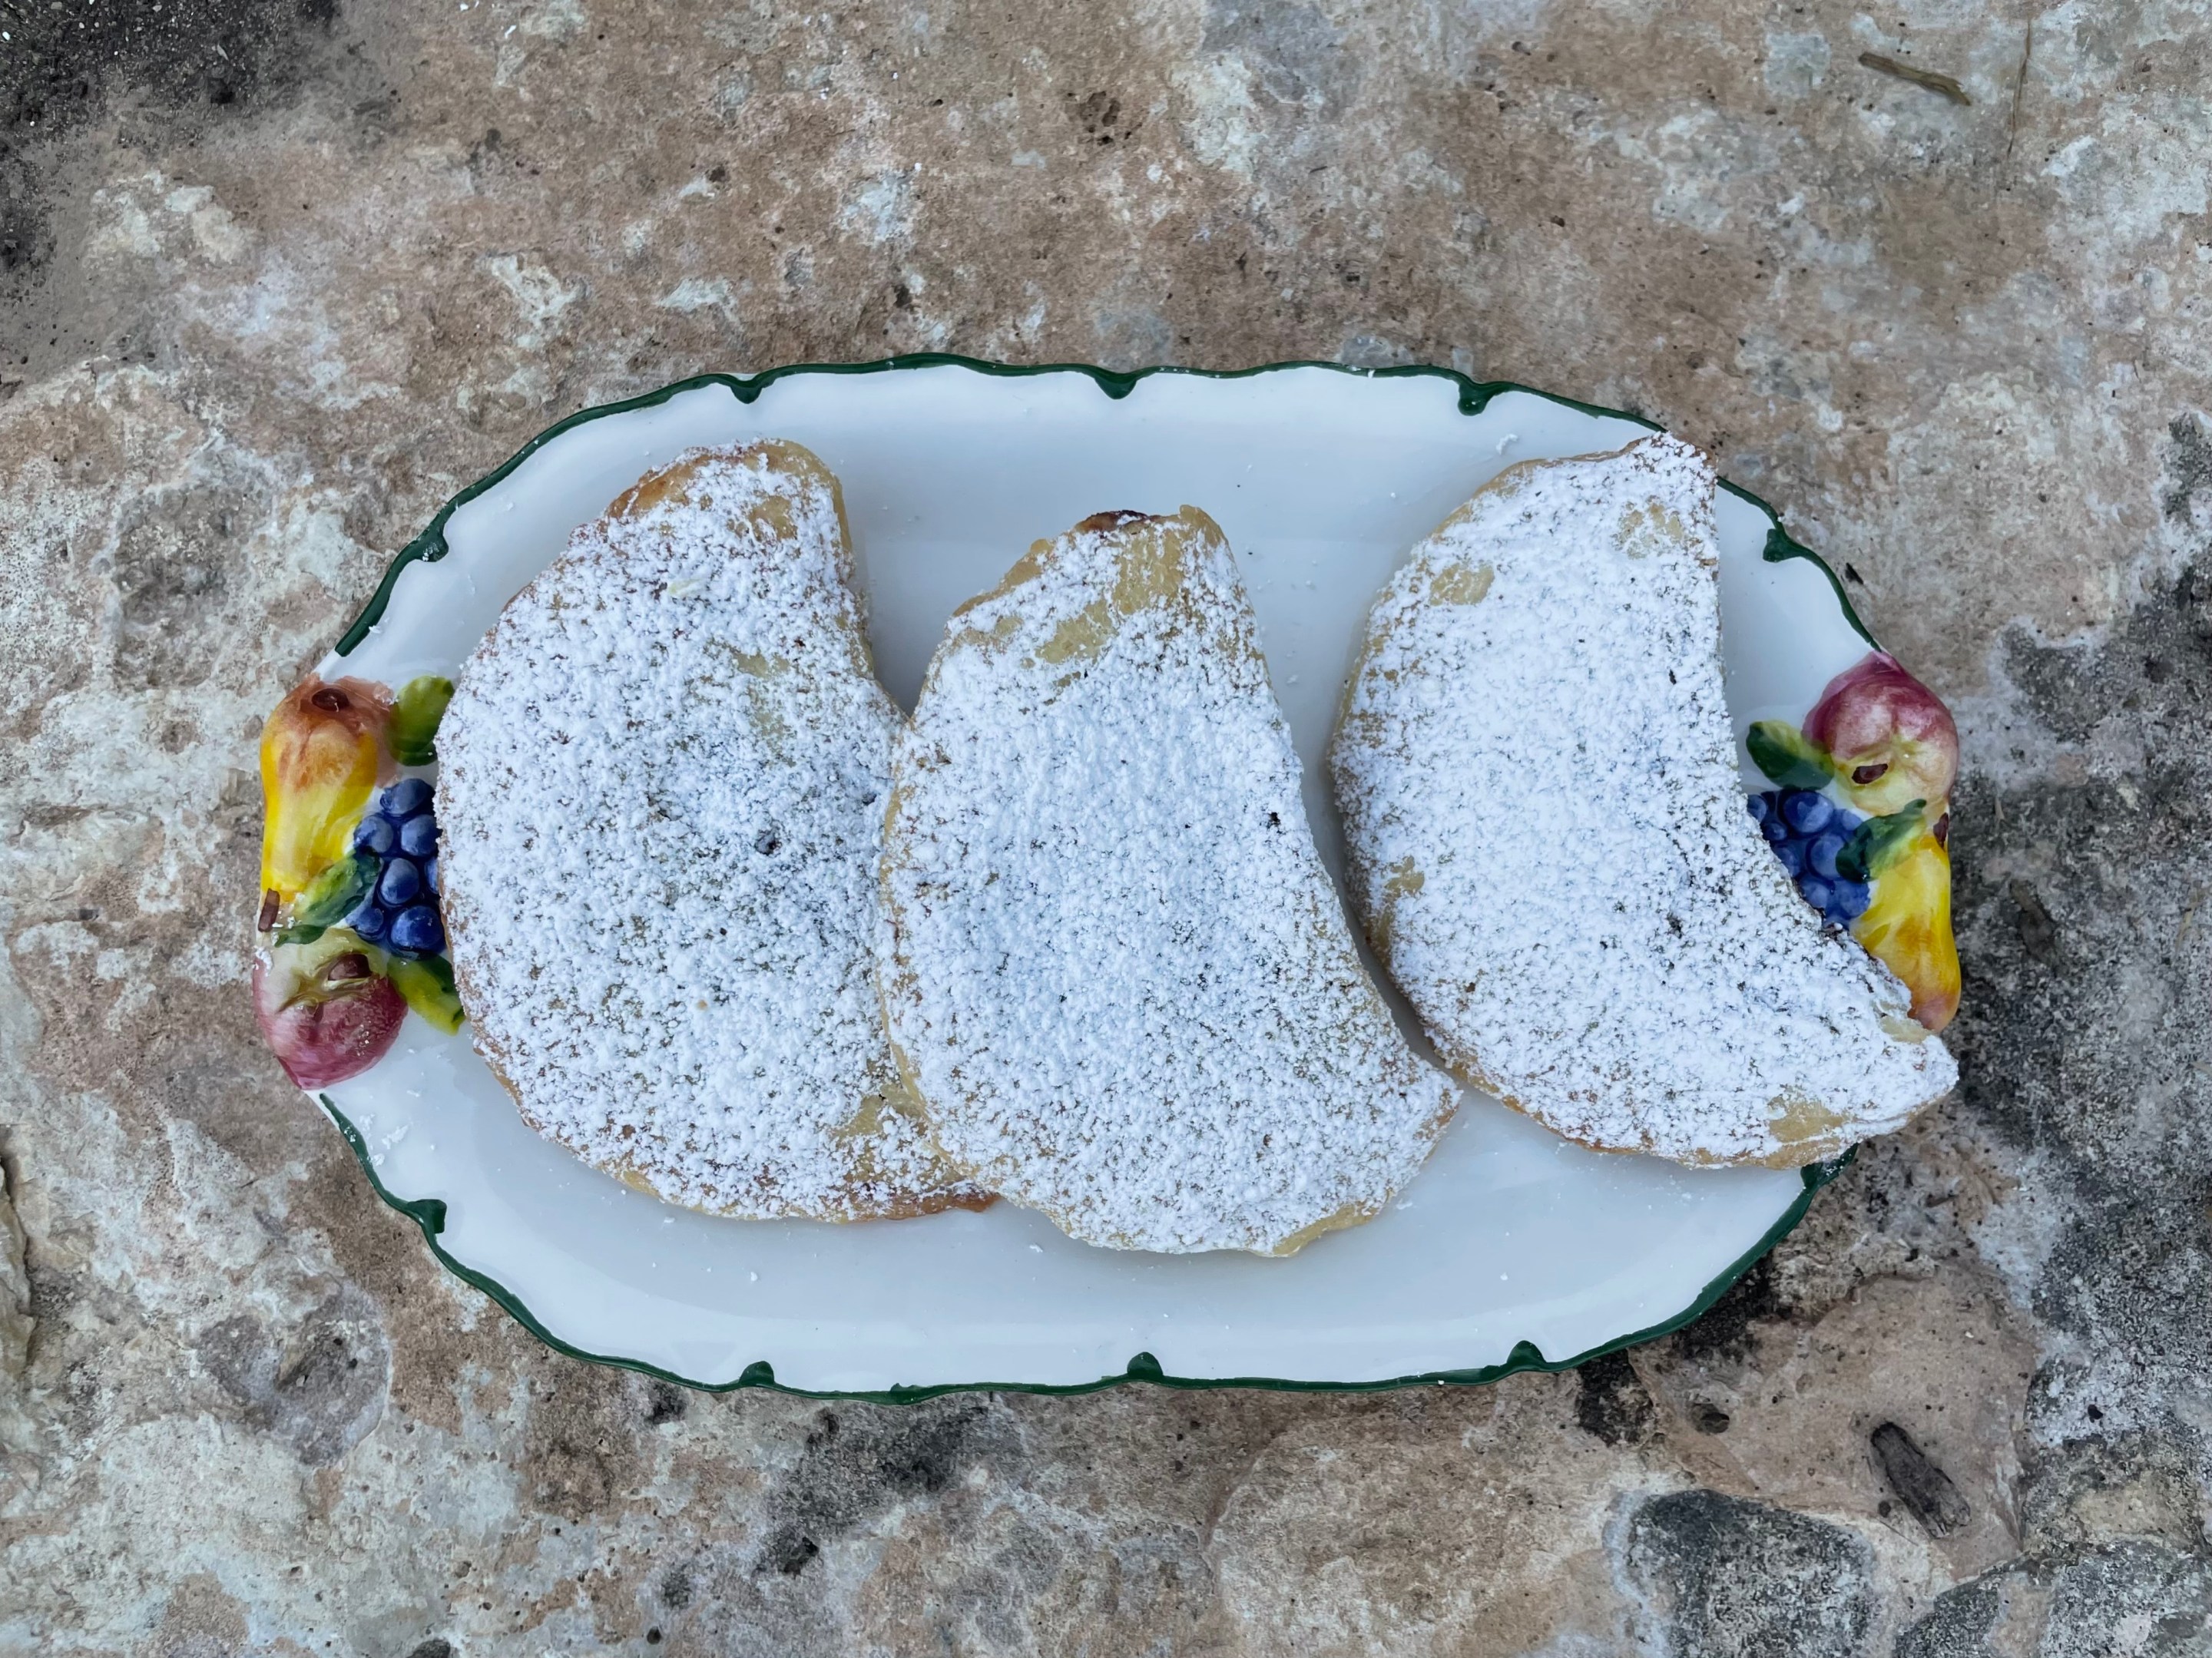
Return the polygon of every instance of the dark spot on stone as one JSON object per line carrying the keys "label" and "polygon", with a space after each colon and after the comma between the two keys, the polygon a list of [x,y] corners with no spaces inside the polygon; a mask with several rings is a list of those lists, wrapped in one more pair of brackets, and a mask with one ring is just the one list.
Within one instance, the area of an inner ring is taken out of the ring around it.
{"label": "dark spot on stone", "polygon": [[662,1602],[672,1609],[681,1610],[690,1603],[695,1593],[694,1582],[689,1568],[679,1565],[671,1568],[664,1574],[659,1591]]}
{"label": "dark spot on stone", "polygon": [[1121,107],[1118,99],[1106,91],[1094,91],[1080,100],[1071,112],[1071,118],[1092,136],[1104,135],[1109,138],[1111,131],[1121,118]]}
{"label": "dark spot on stone", "polygon": [[799,1533],[780,1533],[769,1540],[763,1552],[760,1565],[787,1576],[797,1576],[820,1553],[819,1546],[812,1539]]}
{"label": "dark spot on stone", "polygon": [[686,1390],[665,1380],[654,1378],[647,1382],[646,1421],[650,1425],[659,1425],[682,1419],[686,1414],[689,1400]]}
{"label": "dark spot on stone", "polygon": [[1857,1658],[1872,1619],[1872,1554],[1863,1540],[1839,1527],[1775,1507],[1700,1489],[1658,1497],[1638,1509],[1627,1527],[1623,1552],[1628,1576],[1644,1595],[1670,1658],[1709,1658],[1723,1654],[1748,1658]]}
{"label": "dark spot on stone", "polygon": [[2039,894],[2027,881],[2016,878],[2009,883],[2008,891],[2018,913],[2018,926],[2022,945],[2031,956],[2047,964],[2057,959],[2057,932],[2053,920]]}
{"label": "dark spot on stone", "polygon": [[420,1643],[407,1654],[407,1658],[453,1658],[454,1649],[450,1641],[443,1637],[430,1637]]}
{"label": "dark spot on stone", "polygon": [[[50,1325],[81,1299],[84,1291],[82,1273],[63,1268],[48,1260],[34,1242],[25,1250],[24,1268],[29,1291],[28,1310],[35,1326]],[[8,1178],[10,1185],[20,1190],[20,1177],[11,1170]]]}
{"label": "dark spot on stone", "polygon": [[2201,650],[2212,645],[2212,561],[2200,560],[2185,572],[2177,586],[2175,596],[2176,610],[2186,629],[2185,637]]}
{"label": "dark spot on stone", "polygon": [[908,309],[912,306],[913,297],[909,288],[902,282],[893,287],[892,301],[896,309]]}
{"label": "dark spot on stone", "polygon": [[1577,1426],[1609,1446],[1641,1442],[1650,1435],[1656,1413],[1652,1400],[1626,1355],[1616,1352],[1591,1360],[1578,1369],[1575,1418]]}
{"label": "dark spot on stone", "polygon": [[1708,1401],[1697,1401],[1692,1408],[1692,1424],[1698,1432],[1708,1435],[1717,1435],[1726,1432],[1731,1424],[1732,1418],[1727,1412]]}
{"label": "dark spot on stone", "polygon": [[726,182],[729,176],[729,168],[725,165],[718,165],[709,169],[706,176],[709,182],[718,185]]}
{"label": "dark spot on stone", "polygon": [[1705,1314],[1671,1338],[1678,1356],[1686,1362],[1704,1364],[1716,1363],[1741,1364],[1748,1361],[1755,1347],[1758,1324],[1784,1321],[1788,1311],[1779,1293],[1771,1255],[1764,1257],[1733,1284]]}
{"label": "dark spot on stone", "polygon": [[1972,1511],[1964,1495],[1900,1425],[1887,1421],[1875,1429],[1869,1438],[1876,1461],[1891,1488],[1932,1537],[1942,1538],[1966,1526]]}
{"label": "dark spot on stone", "polygon": [[1863,580],[1853,565],[1847,561],[1844,567],[1844,580],[1852,585],[1864,586]]}
{"label": "dark spot on stone", "polygon": [[647,1630],[645,1637],[648,1644],[658,1644],[662,1638],[662,1632],[659,1627],[653,1626]]}
{"label": "dark spot on stone", "polygon": [[2192,519],[2192,504],[2200,495],[2212,504],[2212,428],[2200,417],[2184,415],[2174,419],[2168,428],[2172,447],[2167,464],[2167,483],[2160,498],[2161,511],[2168,519],[2186,523]]}
{"label": "dark spot on stone", "polygon": [[223,1392],[242,1406],[246,1421],[283,1439],[303,1464],[318,1467],[338,1461],[381,1415],[391,1368],[390,1347],[376,1309],[363,1292],[348,1284],[331,1294],[301,1325],[278,1339],[250,1314],[237,1314],[204,1330],[193,1344],[201,1363]]}
{"label": "dark spot on stone", "polygon": [[820,1412],[808,1433],[798,1463],[767,1498],[768,1532],[753,1566],[753,1572],[798,1576],[826,1544],[849,1534],[895,1503],[934,1497],[989,1450],[995,1419],[990,1401],[961,1397],[908,1406],[857,1406]]}
{"label": "dark spot on stone", "polygon": [[781,843],[777,830],[772,828],[760,831],[754,842],[756,851],[763,856],[773,856],[780,848]]}

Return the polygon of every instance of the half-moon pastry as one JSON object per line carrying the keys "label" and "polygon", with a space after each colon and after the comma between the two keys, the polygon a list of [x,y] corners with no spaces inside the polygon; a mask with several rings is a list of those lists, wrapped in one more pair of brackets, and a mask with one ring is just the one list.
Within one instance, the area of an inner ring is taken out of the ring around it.
{"label": "half-moon pastry", "polygon": [[1453,1073],[1583,1145],[1704,1163],[1804,1164],[1898,1126],[1955,1083],[1952,1056],[1911,1014],[1908,991],[1878,962],[1804,901],[1747,811],[1722,678],[1711,470],[1695,449],[1662,434],[1608,455],[1519,465],[1481,489],[1416,550],[1376,599],[1346,694],[1331,762],[1358,907],[1374,948]]}
{"label": "half-moon pastry", "polygon": [[1456,1102],[1458,1090],[1411,1048],[1367,974],[1303,813],[1298,762],[1268,682],[1253,616],[1221,531],[1188,506],[1173,517],[1104,513],[1030,550],[998,587],[957,612],[929,669],[913,725],[899,743],[885,835],[884,993],[893,1035],[944,1149],[982,1183],[1092,1244],[1167,1252],[1234,1248],[1279,1254],[1375,1214],[1421,1165]]}
{"label": "half-moon pastry", "polygon": [[439,734],[440,877],[456,981],[476,1044],[532,1125],[596,1165],[672,1201],[727,1215],[848,1219],[901,1216],[989,1201],[937,1151],[891,1059],[872,977],[879,837],[893,743],[904,721],[872,674],[836,479],[803,447],[766,442],[689,453],[626,491],[514,600],[463,668]]}

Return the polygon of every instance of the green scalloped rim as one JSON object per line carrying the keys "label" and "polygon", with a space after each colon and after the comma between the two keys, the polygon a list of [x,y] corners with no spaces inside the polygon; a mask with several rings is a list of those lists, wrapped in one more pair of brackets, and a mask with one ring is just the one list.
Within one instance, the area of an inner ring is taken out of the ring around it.
{"label": "green scalloped rim", "polygon": [[[1460,413],[1479,416],[1498,394],[1516,391],[1594,416],[1626,420],[1656,432],[1665,428],[1641,414],[1578,401],[1510,380],[1477,382],[1455,371],[1421,364],[1369,369],[1316,360],[1290,360],[1229,372],[1164,366],[1120,372],[1080,363],[1009,365],[945,353],[921,353],[855,363],[789,365],[749,376],[704,374],[629,399],[585,409],[538,434],[500,466],[448,500],[424,530],[394,556],[374,594],[334,647],[336,655],[349,655],[381,619],[401,570],[414,562],[435,562],[447,556],[445,527],[455,510],[499,483],[538,449],[576,425],[609,416],[658,405],[681,393],[714,385],[726,387],[742,404],[750,404],[776,380],[799,374],[862,374],[935,367],[957,367],[984,374],[1012,378],[1070,373],[1086,374],[1111,399],[1123,398],[1143,380],[1160,374],[1218,380],[1244,379],[1290,368],[1317,368],[1367,379],[1429,377],[1443,380],[1457,386]],[[1820,556],[1790,537],[1769,502],[1724,479],[1720,487],[1754,506],[1772,521],[1762,556],[1771,563],[1796,557],[1809,560],[1826,575],[1849,623],[1873,648],[1881,648],[1857,615],[1838,577]]]}
{"label": "green scalloped rim", "polygon": [[641,1360],[583,1351],[551,1333],[522,1300],[495,1279],[459,1261],[440,1244],[447,1207],[441,1199],[401,1199],[384,1187],[361,1133],[325,1094],[314,1096],[341,1133],[379,1198],[390,1208],[416,1223],[430,1250],[446,1268],[486,1295],[545,1345],[573,1358],[630,1370],[690,1388],[716,1394],[757,1388],[809,1399],[909,1404],[957,1392],[1006,1392],[1073,1396],[1139,1381],[1182,1389],[1249,1388],[1276,1391],[1356,1394],[1424,1385],[1483,1385],[1525,1371],[1560,1372],[1678,1330],[1706,1312],[1747,1270],[1798,1225],[1818,1191],[1838,1176],[1856,1157],[1856,1145],[1832,1160],[1802,1169],[1802,1190],[1783,1216],[1757,1243],[1708,1284],[1681,1314],[1564,1359],[1548,1360],[1530,1341],[1517,1342],[1503,1363],[1471,1370],[1439,1371],[1364,1382],[1301,1382],[1263,1377],[1201,1379],[1167,1376],[1150,1352],[1134,1354],[1123,1373],[1070,1386],[990,1382],[892,1388],[880,1391],[809,1390],[778,1382],[768,1361],[754,1361],[732,1382],[707,1382],[684,1377]]}
{"label": "green scalloped rim", "polygon": [[[316,1095],[382,1202],[417,1224],[430,1251],[448,1271],[483,1292],[546,1345],[571,1357],[633,1371],[707,1393],[760,1388],[805,1398],[907,1405],[952,1393],[987,1391],[1073,1396],[1136,1382],[1186,1389],[1231,1388],[1354,1394],[1422,1385],[1481,1385],[1527,1371],[1559,1372],[1672,1333],[1701,1316],[1754,1264],[1799,1224],[1816,1193],[1850,1163],[1856,1149],[1802,1169],[1803,1188],[1787,1211],[1756,1244],[1707,1284],[1688,1307],[1673,1317],[1564,1359],[1549,1359],[1525,1339],[1500,1364],[1363,1382],[1298,1382],[1262,1377],[1201,1379],[1169,1376],[1149,1352],[1133,1355],[1123,1374],[1067,1386],[988,1382],[900,1387],[877,1392],[813,1391],[780,1384],[767,1360],[751,1363],[734,1381],[715,1383],[689,1379],[639,1360],[586,1351],[556,1338],[504,1284],[459,1260],[440,1244],[447,1209],[442,1199],[400,1199],[385,1187],[360,1133],[326,1095]],[[1319,361],[1288,361],[1230,372],[1165,366],[1121,372],[1085,364],[1010,365],[933,352],[856,363],[791,365],[747,376],[704,374],[627,400],[586,409],[538,434],[498,468],[448,500],[425,529],[394,556],[372,597],[335,647],[338,656],[349,655],[381,620],[400,573],[411,562],[437,562],[449,551],[444,529],[455,510],[499,483],[538,448],[575,426],[609,416],[659,405],[682,392],[721,385],[748,405],[776,380],[802,374],[859,374],[948,365],[1005,378],[1079,372],[1113,399],[1123,398],[1144,379],[1165,374],[1229,380],[1302,367],[1369,378],[1437,377],[1457,386],[1460,413],[1477,416],[1500,393],[1516,391],[1598,416],[1626,420],[1655,431],[1664,428],[1640,414],[1585,403],[1510,381],[1477,382],[1455,371],[1419,365],[1367,369]],[[1870,647],[1879,649],[1833,570],[1815,553],[1789,537],[1769,503],[1724,479],[1721,487],[1759,508],[1771,522],[1762,555],[1767,562],[1807,558],[1826,575],[1845,618]]]}

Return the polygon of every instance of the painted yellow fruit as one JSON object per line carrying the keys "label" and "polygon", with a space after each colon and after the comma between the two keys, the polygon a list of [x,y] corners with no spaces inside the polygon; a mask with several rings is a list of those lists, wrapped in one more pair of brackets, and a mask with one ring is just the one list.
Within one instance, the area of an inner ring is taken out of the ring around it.
{"label": "painted yellow fruit", "polygon": [[1852,925],[1853,935],[1906,986],[1912,996],[1912,1017],[1932,1032],[1940,1032],[1955,1014],[1960,996],[1961,975],[1951,922],[1950,865],[1946,847],[1923,820],[1920,832],[1893,850],[1876,872],[1871,903]]}
{"label": "painted yellow fruit", "polygon": [[258,756],[265,805],[261,871],[264,929],[274,922],[276,908],[289,904],[320,872],[349,852],[350,835],[380,780],[395,771],[384,738],[392,705],[388,690],[370,682],[347,677],[327,683],[312,675],[284,698],[264,725]]}

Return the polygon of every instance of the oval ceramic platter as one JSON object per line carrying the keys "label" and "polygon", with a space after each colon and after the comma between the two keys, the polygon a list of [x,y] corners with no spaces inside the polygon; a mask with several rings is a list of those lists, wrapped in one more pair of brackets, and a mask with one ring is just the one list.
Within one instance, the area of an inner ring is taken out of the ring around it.
{"label": "oval ceramic platter", "polygon": [[[1832,1169],[1702,1169],[1581,1150],[1483,1097],[1469,1096],[1428,1166],[1386,1214],[1282,1260],[1229,1254],[1164,1257],[1085,1247],[1015,1205],[851,1225],[719,1219],[665,1205],[592,1169],[530,1130],[467,1041],[434,1022],[437,987],[418,974],[395,1037],[366,1071],[314,1089],[386,1200],[416,1219],[440,1258],[559,1348],[701,1386],[771,1385],[812,1393],[910,1399],[952,1387],[1076,1389],[1133,1377],[1186,1383],[1362,1388],[1563,1367],[1675,1327],[1698,1314],[1796,1222]],[[1259,616],[1272,677],[1303,759],[1315,838],[1334,866],[1340,837],[1320,766],[1340,691],[1369,602],[1399,559],[1478,486],[1515,461],[1613,450],[1650,428],[1636,418],[1441,372],[1287,365],[1234,375],[1007,368],[939,357],[695,380],[564,422],[448,506],[409,549],[319,674],[399,687],[454,672],[509,598],[637,477],[692,446],[780,436],[817,452],[842,478],[884,680],[908,707],[950,611],[996,580],[1028,545],[1102,509],[1204,507],[1231,537]],[[1717,502],[1727,692],[1740,732],[1768,717],[1793,722],[1873,647],[1825,566],[1790,542],[1761,502],[1731,489]]]}

